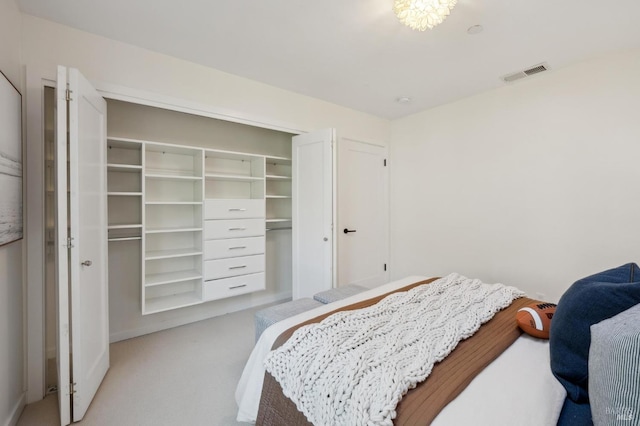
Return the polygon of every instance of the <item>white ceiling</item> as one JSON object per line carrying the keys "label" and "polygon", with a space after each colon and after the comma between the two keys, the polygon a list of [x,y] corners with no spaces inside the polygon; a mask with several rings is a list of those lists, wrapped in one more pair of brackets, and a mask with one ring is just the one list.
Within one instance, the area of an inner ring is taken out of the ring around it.
{"label": "white ceiling", "polygon": [[[546,61],[552,70],[611,51],[640,47],[640,0],[599,1],[587,0],[460,0],[447,20],[435,29],[424,32],[413,31],[399,23],[391,9],[391,0],[35,0],[16,0],[23,12],[103,36],[156,51],[385,118],[393,119],[503,85],[502,76]],[[482,24],[484,32],[468,36],[467,27]],[[406,96],[413,100],[407,104],[398,104],[395,99]]]}

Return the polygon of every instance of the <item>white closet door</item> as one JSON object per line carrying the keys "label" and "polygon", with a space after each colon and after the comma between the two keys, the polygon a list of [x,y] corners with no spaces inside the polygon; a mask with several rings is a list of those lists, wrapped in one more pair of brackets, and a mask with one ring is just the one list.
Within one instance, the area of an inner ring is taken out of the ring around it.
{"label": "white closet door", "polygon": [[293,137],[292,156],[292,254],[293,258],[292,291],[293,299],[312,297],[315,293],[332,288],[334,280],[334,232],[333,225],[335,216],[334,187],[334,153],[332,147],[335,136],[335,129],[327,129]]}
{"label": "white closet door", "polygon": [[82,419],[109,366],[108,273],[106,156],[106,102],[77,70],[69,69],[69,86],[72,94],[69,106],[70,175],[71,200],[70,204],[71,222],[71,235],[74,239],[71,256],[72,371],[75,385],[73,399],[73,420],[78,421]]}
{"label": "white closet door", "polygon": [[56,261],[57,319],[57,351],[58,395],[60,422],[62,426],[68,425],[71,421],[70,357],[69,290],[68,249],[67,243],[68,235],[68,213],[67,206],[68,202],[67,183],[67,103],[66,99],[67,77],[66,68],[58,67],[56,97],[55,167],[56,173],[56,190],[55,207],[56,229]]}
{"label": "white closet door", "polygon": [[[68,103],[69,177],[69,213],[67,218],[60,214],[65,211],[58,205],[58,228],[65,228],[69,223],[69,233],[71,244],[68,264],[64,260],[64,255],[58,257],[58,267],[60,271],[68,267],[70,311],[61,303],[57,306],[62,319],[67,311],[67,326],[60,329],[58,347],[67,347],[71,339],[71,380],[61,381],[61,424],[69,424],[63,413],[65,401],[71,396],[73,422],[82,419],[109,366],[107,250],[106,125],[106,102],[77,70],[69,68],[67,81],[71,99]],[[65,88],[64,74],[68,71],[60,66],[57,96],[59,102]],[[66,178],[63,186],[59,175],[57,191],[59,195],[66,194]],[[58,148],[62,146],[61,140],[65,135],[61,132],[62,120],[58,117]],[[59,357],[59,369],[69,370],[69,361]],[[63,271],[59,275],[59,292],[64,293]],[[58,116],[67,111],[60,102],[57,112]],[[69,375],[66,370],[59,375]]]}
{"label": "white closet door", "polygon": [[388,282],[388,272],[386,266],[388,254],[388,174],[386,164],[387,147],[374,145],[346,138],[340,138],[338,144],[338,192],[338,228],[337,232],[338,244],[338,286],[353,284],[374,287]]}

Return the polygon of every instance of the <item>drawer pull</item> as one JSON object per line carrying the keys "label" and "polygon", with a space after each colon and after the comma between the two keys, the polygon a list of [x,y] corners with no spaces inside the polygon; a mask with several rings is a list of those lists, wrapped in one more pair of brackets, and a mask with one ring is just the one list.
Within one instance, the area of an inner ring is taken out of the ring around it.
{"label": "drawer pull", "polygon": [[242,265],[238,266],[234,266],[227,268],[231,270],[236,269],[242,269],[247,267],[247,265]]}
{"label": "drawer pull", "polygon": [[231,290],[239,288],[245,287],[248,285],[246,284],[241,284],[243,285],[238,285],[229,287],[229,290]]}
{"label": "drawer pull", "polygon": [[229,231],[241,231],[246,230],[246,227],[237,227],[233,228],[229,228]]}
{"label": "drawer pull", "polygon": [[243,212],[247,210],[246,208],[229,208],[228,211],[233,212]]}
{"label": "drawer pull", "polygon": [[235,247],[230,247],[227,249],[231,250],[244,249],[246,249],[246,246],[237,246]]}

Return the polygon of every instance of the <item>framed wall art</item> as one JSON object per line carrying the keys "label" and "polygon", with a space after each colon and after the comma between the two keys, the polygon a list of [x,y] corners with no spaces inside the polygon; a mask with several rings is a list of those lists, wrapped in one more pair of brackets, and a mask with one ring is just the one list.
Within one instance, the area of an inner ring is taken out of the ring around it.
{"label": "framed wall art", "polygon": [[22,96],[0,70],[0,246],[4,245],[23,238],[23,172],[22,149]]}

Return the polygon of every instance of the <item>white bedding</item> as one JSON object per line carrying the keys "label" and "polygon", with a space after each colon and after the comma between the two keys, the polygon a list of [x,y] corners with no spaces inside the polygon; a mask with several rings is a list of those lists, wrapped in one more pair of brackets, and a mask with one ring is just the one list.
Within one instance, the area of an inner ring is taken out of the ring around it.
{"label": "white bedding", "polygon": [[[555,425],[565,398],[565,391],[550,371],[548,342],[524,336],[519,339],[489,366],[479,374],[465,390],[440,413],[432,424],[436,426],[447,426],[464,424],[485,425]],[[427,278],[419,276],[410,276],[303,313],[279,322],[265,330],[251,353],[237,387],[235,396],[238,408],[237,421],[254,423],[257,416],[265,370],[263,362],[277,337],[289,328],[299,323],[358,301],[383,294]]]}

